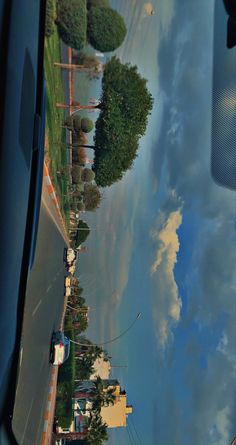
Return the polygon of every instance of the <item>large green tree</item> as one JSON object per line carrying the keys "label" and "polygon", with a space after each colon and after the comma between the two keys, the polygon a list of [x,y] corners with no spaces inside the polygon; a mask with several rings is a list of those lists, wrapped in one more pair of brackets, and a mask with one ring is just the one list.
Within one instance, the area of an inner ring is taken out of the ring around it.
{"label": "large green tree", "polygon": [[122,43],[125,37],[127,32],[125,23],[123,17],[114,10],[110,8],[104,7],[92,7],[89,11],[88,15],[88,19],[87,36],[89,42],[94,48],[103,52],[107,52],[112,51],[119,47]]}
{"label": "large green tree", "polygon": [[96,123],[96,130],[94,140],[95,159],[93,168],[96,174],[96,182],[98,186],[107,186],[121,179],[125,171],[131,168],[134,160],[137,155],[138,145],[139,138],[145,134],[149,115],[151,111],[153,103],[153,99],[147,88],[146,79],[142,78],[138,72],[136,66],[131,66],[128,64],[123,64],[114,56],[106,65],[102,82],[102,95],[100,103],[98,107],[101,111]]}
{"label": "large green tree", "polygon": [[58,29],[60,36],[65,43],[73,48],[77,49],[81,49],[85,46],[86,42],[87,19],[87,15],[86,0],[58,0],[58,14],[56,22],[58,26]]}

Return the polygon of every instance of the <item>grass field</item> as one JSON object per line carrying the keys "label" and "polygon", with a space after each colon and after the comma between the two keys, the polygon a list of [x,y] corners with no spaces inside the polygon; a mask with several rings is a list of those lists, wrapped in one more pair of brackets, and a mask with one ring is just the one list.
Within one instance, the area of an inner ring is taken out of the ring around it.
{"label": "grass field", "polygon": [[65,174],[61,175],[59,172],[67,165],[67,151],[60,147],[60,142],[66,142],[66,130],[62,128],[64,120],[64,111],[56,108],[56,102],[64,102],[64,92],[62,74],[61,70],[54,67],[53,63],[60,60],[60,40],[57,31],[50,37],[45,39],[45,62],[44,60],[46,82],[47,96],[46,130],[46,155],[50,160],[49,169],[60,203],[62,213],[67,224],[68,222],[68,199],[65,195],[67,190],[67,178]]}

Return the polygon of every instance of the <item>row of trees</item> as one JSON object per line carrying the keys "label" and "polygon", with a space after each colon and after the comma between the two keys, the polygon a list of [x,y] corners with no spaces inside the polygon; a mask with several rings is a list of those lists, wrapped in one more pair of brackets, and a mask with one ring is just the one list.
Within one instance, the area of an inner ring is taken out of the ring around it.
{"label": "row of trees", "polygon": [[148,116],[151,112],[153,104],[153,99],[147,87],[147,80],[141,77],[137,70],[137,66],[131,66],[128,64],[122,64],[118,58],[113,57],[105,66],[102,82],[102,94],[98,104],[89,108],[95,108],[100,110],[100,114],[96,122],[96,126],[93,145],[81,143],[79,131],[81,133],[83,119],[77,116],[68,118],[66,122],[67,127],[73,132],[73,143],[72,148],[78,144],[79,148],[89,148],[94,150],[94,162],[92,168],[95,174],[95,180],[97,185],[103,187],[109,186],[122,178],[125,172],[131,168],[137,155],[139,139],[145,134],[148,121]]}

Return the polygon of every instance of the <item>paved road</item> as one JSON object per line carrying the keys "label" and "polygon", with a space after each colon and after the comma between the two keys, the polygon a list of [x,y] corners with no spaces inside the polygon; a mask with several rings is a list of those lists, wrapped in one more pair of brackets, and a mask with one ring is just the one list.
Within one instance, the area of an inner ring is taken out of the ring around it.
{"label": "paved road", "polygon": [[52,332],[59,327],[64,302],[63,287],[65,268],[63,262],[63,250],[65,246],[65,242],[48,212],[46,206],[42,205],[41,210],[35,262],[28,281],[21,348],[20,369],[13,419],[13,429],[19,445],[36,445],[40,443],[43,426],[43,413],[47,396],[51,369],[49,361],[49,348]]}

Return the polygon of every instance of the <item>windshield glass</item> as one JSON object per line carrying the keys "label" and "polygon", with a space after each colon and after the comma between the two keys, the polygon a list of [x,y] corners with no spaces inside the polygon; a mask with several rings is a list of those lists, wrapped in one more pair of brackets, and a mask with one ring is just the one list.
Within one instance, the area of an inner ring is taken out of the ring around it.
{"label": "windshield glass", "polygon": [[[23,311],[17,355],[17,380],[13,410],[9,416],[15,437],[20,445],[44,445],[61,441],[99,445],[106,444],[181,445],[229,445],[234,440],[236,340],[235,319],[236,260],[235,133],[235,73],[236,47],[227,48],[228,17],[222,0],[151,0],[47,0],[44,46],[44,69],[46,88],[46,113],[34,109],[33,95],[25,112],[31,116],[31,136],[24,134],[25,128],[20,128],[19,134],[21,145],[32,143],[32,159],[27,157],[29,183],[34,183],[27,191],[24,240],[33,252],[37,234],[35,255],[27,262],[26,248],[17,256],[28,264],[25,302],[14,304]],[[64,341],[56,345],[65,349],[64,362],[61,366],[54,365],[52,340],[55,332],[63,332]],[[39,162],[38,141],[44,118],[46,122],[43,166]],[[30,66],[36,76],[39,68],[36,55]],[[236,33],[236,23],[232,17],[230,32]],[[27,206],[28,197],[38,206]],[[35,105],[43,102],[38,99],[35,92]],[[42,174],[42,194],[39,184]]]}

